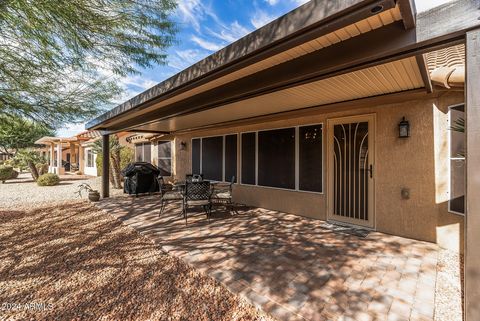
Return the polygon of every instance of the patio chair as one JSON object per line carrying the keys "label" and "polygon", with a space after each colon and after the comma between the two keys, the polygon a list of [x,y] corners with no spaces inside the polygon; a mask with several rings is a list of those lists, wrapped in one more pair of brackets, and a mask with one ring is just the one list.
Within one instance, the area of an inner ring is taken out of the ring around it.
{"label": "patio chair", "polygon": [[234,205],[232,201],[233,189],[233,185],[235,182],[235,176],[232,176],[230,183],[226,184],[225,183],[221,183],[213,185],[212,198],[211,196],[212,205],[222,205],[229,209],[230,212],[234,212]]}
{"label": "patio chair", "polygon": [[183,196],[181,192],[177,190],[175,190],[172,184],[165,183],[163,177],[159,175],[158,180],[159,185],[159,189],[161,196],[161,204],[159,216],[160,215],[162,214],[164,210],[166,205],[170,202],[175,202],[182,201],[183,204]]}
{"label": "patio chair", "polygon": [[186,182],[199,182],[203,181],[203,174],[187,174],[186,177]]}
{"label": "patio chair", "polygon": [[196,182],[192,182],[186,181],[184,192],[183,213],[185,218],[185,222],[187,226],[187,212],[190,207],[203,207],[204,211],[206,212],[208,221],[210,222],[211,204],[211,189],[209,181]]}

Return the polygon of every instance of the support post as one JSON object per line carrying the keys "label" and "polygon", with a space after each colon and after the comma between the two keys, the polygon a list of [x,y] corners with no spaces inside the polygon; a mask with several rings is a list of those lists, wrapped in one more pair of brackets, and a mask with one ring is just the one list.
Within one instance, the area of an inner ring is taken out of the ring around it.
{"label": "support post", "polygon": [[465,258],[465,321],[471,321],[480,320],[480,166],[480,89],[480,28],[466,33],[466,81],[465,90],[466,112],[466,138],[467,142],[466,183]]}
{"label": "support post", "polygon": [[102,197],[104,198],[108,198],[109,196],[109,157],[110,159],[109,150],[109,135],[107,134],[103,134],[102,137]]}
{"label": "support post", "polygon": [[72,142],[71,141],[69,146],[70,148],[70,161],[71,165],[70,168],[72,172],[72,165],[74,165],[78,166],[77,161],[76,148],[75,143]]}
{"label": "support post", "polygon": [[49,173],[53,173],[54,171],[55,158],[54,143],[50,143],[50,151],[49,168]]}
{"label": "support post", "polygon": [[57,143],[57,174],[60,175],[64,174],[62,163],[62,143],[61,141]]}

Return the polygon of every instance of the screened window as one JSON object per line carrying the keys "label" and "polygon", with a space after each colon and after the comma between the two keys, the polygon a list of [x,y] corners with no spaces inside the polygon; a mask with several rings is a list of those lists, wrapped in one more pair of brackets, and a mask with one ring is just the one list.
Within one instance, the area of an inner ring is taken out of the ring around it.
{"label": "screened window", "polygon": [[322,125],[312,125],[310,126],[303,126],[299,127],[299,185],[299,190],[318,192],[322,192],[322,182],[323,178],[322,175],[323,166],[322,151]]}
{"label": "screened window", "polygon": [[242,173],[241,176],[241,182],[244,184],[256,184],[255,166],[256,162],[256,133],[242,133],[241,146],[241,169]]}
{"label": "screened window", "polygon": [[139,144],[135,144],[135,158],[137,162],[151,162],[151,143],[137,143]]}
{"label": "screened window", "polygon": [[258,132],[258,185],[290,189],[295,189],[295,128],[282,129],[263,131]]}
{"label": "screened window", "polygon": [[94,158],[94,154],[92,150],[90,149],[88,149],[87,152],[87,165],[85,166],[90,167],[94,167],[94,162],[95,164]]}
{"label": "screened window", "polygon": [[465,114],[464,105],[450,107],[449,112],[449,121],[450,125],[449,132],[450,149],[449,153],[450,171],[450,180],[449,211],[461,214],[465,214],[465,153],[466,141],[464,132],[465,126],[464,119],[465,121]]}
{"label": "screened window", "polygon": [[200,169],[201,163],[200,165],[201,158],[201,154],[200,156],[201,150],[201,140],[198,138],[194,139],[192,139],[192,173],[195,174],[200,174]]}
{"label": "screened window", "polygon": [[232,176],[236,176],[237,166],[237,134],[230,135],[199,138],[192,139],[192,174],[203,174],[205,179],[216,181],[230,181]]}
{"label": "screened window", "polygon": [[202,173],[205,179],[217,181],[223,181],[223,136],[212,137],[202,138],[201,159],[202,159],[201,163]]}
{"label": "screened window", "polygon": [[224,180],[230,182],[233,176],[235,178],[234,182],[236,182],[237,170],[237,134],[233,135],[229,135],[225,136],[225,161],[224,159],[225,167],[225,176]]}
{"label": "screened window", "polygon": [[281,129],[263,130],[256,132],[242,133],[240,152],[241,166],[241,183],[262,186],[320,193],[323,192],[323,124],[315,124]]}
{"label": "screened window", "polygon": [[171,141],[159,141],[157,145],[158,147],[158,166],[160,170],[160,175],[163,176],[171,176],[172,174],[172,154],[171,150],[172,145]]}

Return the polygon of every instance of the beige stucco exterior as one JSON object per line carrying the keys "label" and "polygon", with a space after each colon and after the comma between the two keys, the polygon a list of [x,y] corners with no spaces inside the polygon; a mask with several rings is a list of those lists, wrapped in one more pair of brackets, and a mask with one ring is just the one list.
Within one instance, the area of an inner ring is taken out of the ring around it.
{"label": "beige stucco exterior", "polygon": [[[441,92],[435,96],[426,94],[422,97],[406,101],[400,97],[398,102],[381,105],[370,99],[368,104],[353,108],[349,106],[333,106],[317,109],[311,113],[302,112],[301,117],[291,113],[288,117],[281,116],[260,122],[252,121],[244,124],[196,131],[175,136],[174,161],[173,171],[176,179],[182,180],[191,170],[191,138],[217,135],[319,123],[324,123],[324,141],[323,173],[326,178],[327,164],[327,119],[347,116],[373,113],[376,117],[375,208],[375,230],[382,232],[437,243],[446,248],[463,251],[463,216],[448,212],[448,185],[449,179],[448,162],[448,106],[463,102],[463,92]],[[325,177],[323,194],[283,190],[271,188],[236,184],[234,188],[234,197],[237,202],[324,220],[327,219],[327,181]],[[404,115],[409,120],[411,128],[411,137],[407,139],[398,139],[398,124]],[[401,199],[401,188],[410,188],[410,199]],[[180,149],[181,142],[187,142],[186,150]]]}

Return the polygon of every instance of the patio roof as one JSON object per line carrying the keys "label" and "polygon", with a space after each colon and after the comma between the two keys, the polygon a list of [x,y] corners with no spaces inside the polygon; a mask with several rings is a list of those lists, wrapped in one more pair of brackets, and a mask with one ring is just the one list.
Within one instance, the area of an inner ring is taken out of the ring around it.
{"label": "patio roof", "polygon": [[133,110],[153,100],[169,100],[164,103],[171,103],[223,85],[274,66],[346,40],[371,31],[399,20],[408,21],[412,20],[413,14],[409,1],[399,1],[397,5],[394,0],[370,1],[362,1],[354,0],[335,2],[323,1],[311,1],[226,47],[179,73],[124,103],[87,124],[87,128],[98,128],[112,118]]}
{"label": "patio roof", "polygon": [[409,0],[393,1],[343,1],[334,3],[327,1],[312,1],[252,33],[88,123],[86,127],[110,133],[125,131],[168,133],[282,112],[394,93],[422,89],[429,93],[432,89],[428,67],[422,54],[464,42],[464,33],[479,24],[474,1],[454,1],[417,15]]}
{"label": "patio roof", "polygon": [[80,140],[75,137],[57,137],[45,136],[35,141],[35,144],[42,145],[54,143],[73,142],[77,142]]}

